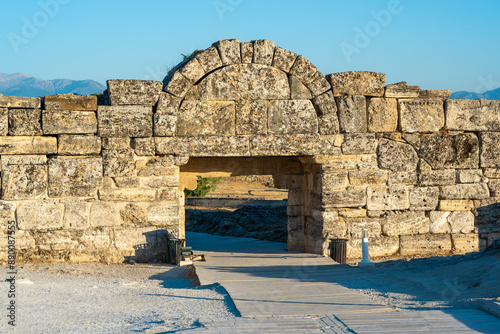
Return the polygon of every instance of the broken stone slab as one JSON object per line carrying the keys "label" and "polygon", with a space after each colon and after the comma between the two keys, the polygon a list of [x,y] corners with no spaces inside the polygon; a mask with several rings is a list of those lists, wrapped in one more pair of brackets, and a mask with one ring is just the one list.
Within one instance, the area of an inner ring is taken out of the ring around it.
{"label": "broken stone slab", "polygon": [[166,92],[161,92],[159,98],[158,103],[156,107],[155,113],[161,114],[172,115],[177,115],[178,113],[182,99]]}
{"label": "broken stone slab", "polygon": [[164,78],[163,82],[164,86],[163,90],[181,99],[182,99],[191,88],[193,84],[192,82],[178,71],[175,71]]}
{"label": "broken stone slab", "polygon": [[339,208],[362,207],[366,205],[367,200],[366,191],[359,190],[353,191],[346,190],[342,191],[338,191],[328,192],[323,193],[322,200],[322,204],[326,207]]}
{"label": "broken stone slab", "polygon": [[17,220],[20,230],[40,230],[59,229],[63,227],[62,214],[62,207],[54,201],[22,201],[17,208]]}
{"label": "broken stone slab", "polygon": [[156,190],[152,189],[130,188],[118,188],[116,189],[100,189],[98,193],[99,195],[99,200],[104,201],[134,202],[148,202],[156,200]]}
{"label": "broken stone slab", "polygon": [[368,100],[367,115],[367,126],[369,132],[393,132],[397,130],[398,122],[398,108],[396,99],[388,98],[371,98]]}
{"label": "broken stone slab", "polygon": [[64,110],[60,111],[56,110],[44,110],[42,113],[43,134],[93,134],[97,132],[97,118],[94,111],[76,111]]}
{"label": "broken stone slab", "polygon": [[341,146],[342,153],[346,155],[374,154],[376,153],[377,143],[374,133],[348,133],[344,135],[344,140]]}
{"label": "broken stone slab", "polygon": [[41,109],[9,109],[8,114],[9,131],[8,132],[10,136],[35,136],[43,134],[41,123]]}
{"label": "broken stone slab", "polygon": [[452,249],[451,238],[449,234],[426,234],[422,235],[404,235],[400,236],[400,254],[403,256],[428,255],[448,255]]}
{"label": "broken stone slab", "polygon": [[434,98],[445,99],[449,99],[451,92],[450,90],[435,90],[425,89],[421,89],[419,93],[419,98]]}
{"label": "broken stone slab", "polygon": [[61,111],[65,110],[78,111],[97,111],[97,95],[76,95],[72,93],[68,94],[45,95],[44,100],[44,109],[48,110]]}
{"label": "broken stone slab", "polygon": [[440,198],[447,200],[447,199],[451,200],[474,199],[484,199],[490,196],[488,187],[486,183],[482,183],[478,184],[459,184],[447,186],[440,187]]}
{"label": "broken stone slab", "polygon": [[313,80],[314,76],[318,69],[307,59],[303,55],[299,55],[296,59],[293,65],[290,70],[289,74],[295,76],[305,84]]}
{"label": "broken stone slab", "polygon": [[289,82],[291,94],[291,99],[298,100],[303,100],[312,99],[312,95],[309,89],[303,84],[301,80],[300,80],[294,76],[289,76]]}
{"label": "broken stone slab", "polygon": [[39,109],[42,107],[41,102],[41,97],[23,97],[5,96],[0,93],[0,107],[5,108],[11,108],[34,109]]}
{"label": "broken stone slab", "polygon": [[409,192],[407,187],[401,186],[392,186],[388,187],[382,186],[377,187],[368,187],[367,190],[367,206],[366,206],[368,210],[405,210],[409,208]]}
{"label": "broken stone slab", "polygon": [[235,101],[184,101],[181,106],[176,125],[176,136],[195,136],[218,135],[235,135]]}
{"label": "broken stone slab", "polygon": [[249,156],[249,137],[223,136],[205,136],[203,137],[155,137],[156,150],[156,154],[161,155],[181,155],[194,157],[197,156]]}
{"label": "broken stone slab", "polygon": [[326,79],[321,72],[317,71],[312,77],[311,81],[305,83],[305,85],[309,90],[312,94],[314,98],[315,97],[324,93],[330,90],[331,89],[331,85],[330,84]]}
{"label": "broken stone slab", "polygon": [[253,41],[253,50],[254,48],[253,57],[253,63],[257,64],[261,64],[271,66],[273,61],[274,52],[275,46],[275,42],[271,41],[263,39],[264,40],[259,40]]}
{"label": "broken stone slab", "polygon": [[479,141],[475,134],[469,133],[454,134],[450,135],[440,133],[424,136],[421,140],[420,153],[421,157],[427,161],[433,169],[466,168],[478,168],[479,162]]}
{"label": "broken stone slab", "polygon": [[157,102],[163,86],[162,82],[158,81],[138,80],[108,80],[107,83],[109,97],[111,105],[115,106],[124,105],[137,105],[154,106]]}
{"label": "broken stone slab", "polygon": [[378,162],[379,167],[385,169],[389,169],[394,172],[410,172],[416,170],[419,159],[416,151],[411,145],[404,143],[386,139],[380,139],[377,150]]}
{"label": "broken stone slab", "polygon": [[406,82],[402,80],[402,82],[387,85],[385,88],[385,92],[384,97],[401,98],[415,98],[419,97],[420,90],[420,86],[408,86]]}
{"label": "broken stone slab", "polygon": [[429,218],[425,216],[425,212],[413,212],[409,211],[411,212],[406,212],[387,216],[385,221],[382,225],[382,230],[384,235],[389,236],[414,235],[419,234],[428,234],[430,229],[430,222]]}
{"label": "broken stone slab", "polygon": [[439,199],[439,187],[417,187],[415,188],[411,188],[409,192],[410,206],[410,210],[434,210],[438,207]]}
{"label": "broken stone slab", "polygon": [[131,225],[138,226],[143,225],[146,221],[146,214],[143,208],[140,206],[136,204],[127,204],[124,208],[120,210],[120,216],[122,220],[122,222],[126,225]]}
{"label": "broken stone slab", "polygon": [[36,155],[57,154],[57,137],[18,136],[4,136],[0,138],[0,155]]}
{"label": "broken stone slab", "polygon": [[364,71],[351,71],[347,72],[343,72],[326,75],[326,78],[332,86],[334,96],[355,95],[371,96],[382,97],[384,94],[384,87],[386,78],[386,74]]}
{"label": "broken stone slab", "polygon": [[451,229],[451,233],[459,233],[466,234],[471,233],[474,229],[474,214],[470,211],[456,211],[451,213],[447,218],[449,224]]}
{"label": "broken stone slab", "polygon": [[500,132],[480,132],[481,148],[480,159],[481,163],[481,167],[500,167]]}
{"label": "broken stone slab", "polygon": [[98,128],[99,136],[104,137],[152,137],[153,133],[152,128],[153,128],[152,119],[153,121],[152,108],[147,106],[98,106]]}
{"label": "broken stone slab", "polygon": [[205,73],[210,73],[218,68],[223,66],[223,64],[218,51],[216,47],[213,46],[196,54],[195,57],[202,67]]}
{"label": "broken stone slab", "polygon": [[450,233],[450,226],[448,222],[448,217],[451,213],[448,211],[431,211],[429,215],[430,222],[430,233],[434,234],[441,233]]}
{"label": "broken stone slab", "polygon": [[443,101],[439,99],[399,99],[400,121],[401,130],[408,133],[415,133],[437,132],[445,125],[444,106]]}
{"label": "broken stone slab", "polygon": [[68,135],[64,134],[59,136],[58,145],[58,155],[96,155],[100,154],[101,150],[101,138],[97,136],[81,135]]}
{"label": "broken stone slab", "polygon": [[268,101],[260,100],[237,100],[235,104],[236,126],[235,130],[237,135],[263,135],[267,134],[268,122]]}
{"label": "broken stone slab", "polygon": [[141,156],[154,156],[155,154],[155,147],[154,138],[150,137],[151,138],[134,138],[132,142],[132,148],[133,148],[136,155]]}
{"label": "broken stone slab", "polygon": [[272,65],[273,66],[285,72],[285,73],[289,73],[297,57],[297,54],[287,50],[280,47],[275,47],[273,60]]}
{"label": "broken stone slab", "polygon": [[337,98],[338,112],[340,129],[342,132],[353,133],[358,133],[367,132],[367,123],[366,100],[364,96],[358,95],[354,95],[352,96],[343,96]]}
{"label": "broken stone slab", "polygon": [[14,200],[33,199],[46,197],[47,191],[47,160],[45,155],[40,156],[2,156],[1,163],[2,185],[2,199],[7,200]]}
{"label": "broken stone slab", "polygon": [[287,74],[278,69],[260,64],[241,64],[239,65],[230,65],[218,70],[204,78],[199,84],[200,100],[211,100],[215,101],[220,100],[224,101],[233,100],[286,100],[290,98],[290,90]]}
{"label": "broken stone slab", "polygon": [[241,56],[241,63],[248,64],[252,63],[253,59],[254,47],[252,42],[242,42],[241,44],[240,42]]}
{"label": "broken stone slab", "polygon": [[223,66],[224,65],[241,64],[241,54],[240,43],[238,39],[227,39],[225,40],[221,40],[213,44],[218,48],[218,49]]}
{"label": "broken stone slab", "polygon": [[48,191],[49,197],[92,197],[96,195],[97,191],[97,187],[101,185],[103,173],[102,157],[67,157],[59,156],[49,159],[48,165]]}
{"label": "broken stone slab", "polygon": [[268,117],[269,131],[270,133],[287,135],[294,134],[311,134],[318,133],[318,122],[315,109],[311,101],[309,100],[277,100],[269,102]]}
{"label": "broken stone slab", "polygon": [[448,130],[469,131],[500,131],[500,101],[495,101],[479,99],[475,100],[455,99],[449,99],[445,101],[446,119],[446,126]]}

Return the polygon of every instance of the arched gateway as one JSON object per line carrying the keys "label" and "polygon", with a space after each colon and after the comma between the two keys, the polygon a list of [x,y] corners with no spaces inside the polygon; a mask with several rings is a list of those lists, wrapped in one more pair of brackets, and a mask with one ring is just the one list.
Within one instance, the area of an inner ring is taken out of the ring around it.
{"label": "arched gateway", "polygon": [[[400,254],[405,256],[459,253],[476,250],[500,236],[500,110],[499,101],[449,99],[450,91],[425,90],[402,83],[385,86],[385,74],[369,72],[343,72],[324,76],[304,57],[283,49],[266,40],[241,43],[237,40],[224,40],[203,51],[194,54],[171,71],[164,81],[109,80],[107,92],[98,96],[57,95],[40,98],[16,98],[0,96],[0,142],[2,193],[0,208],[4,234],[9,220],[17,222],[17,249],[20,256],[26,258],[123,261],[127,257],[150,259],[163,251],[166,231],[180,236],[184,234],[184,187],[193,187],[197,175],[273,175],[276,186],[289,189],[288,212],[288,249],[325,254],[331,238],[348,238],[348,257],[361,256],[361,228],[369,229],[371,254],[377,256]],[[2,256],[7,257],[8,247],[2,244]]]}

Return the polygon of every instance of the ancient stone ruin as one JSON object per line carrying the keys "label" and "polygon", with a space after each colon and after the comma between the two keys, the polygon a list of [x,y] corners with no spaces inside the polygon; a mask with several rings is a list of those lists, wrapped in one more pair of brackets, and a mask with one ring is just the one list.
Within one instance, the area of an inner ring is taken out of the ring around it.
{"label": "ancient stone ruin", "polygon": [[[108,80],[108,90],[97,96],[56,95],[37,98],[0,97],[1,215],[2,233],[6,234],[7,221],[17,221],[17,256],[29,260],[105,261],[119,262],[129,259],[150,260],[164,253],[166,234],[184,237],[184,188],[196,186],[196,176],[245,175],[273,175],[276,187],[288,189],[288,246],[290,250],[326,254],[332,238],[348,238],[348,257],[359,257],[361,253],[361,228],[369,229],[371,256],[399,255],[406,256],[465,253],[484,247],[500,236],[500,101],[449,99],[450,91],[425,90],[402,83],[385,86],[385,74],[366,72],[348,72],[323,75],[305,57],[275,46],[274,42],[263,40],[241,43],[237,40],[223,40],[194,55],[174,68],[164,81]],[[7,258],[7,242],[2,242],[0,251],[3,259]]]}

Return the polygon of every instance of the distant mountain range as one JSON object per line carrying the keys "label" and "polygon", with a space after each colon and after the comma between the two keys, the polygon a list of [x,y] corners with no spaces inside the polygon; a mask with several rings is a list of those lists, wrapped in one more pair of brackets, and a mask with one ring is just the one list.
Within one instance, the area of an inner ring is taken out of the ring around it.
{"label": "distant mountain range", "polygon": [[75,94],[86,95],[102,93],[107,88],[94,80],[76,80],[64,79],[44,80],[29,76],[21,73],[9,74],[0,73],[0,94],[11,96],[23,96],[32,97],[48,95],[74,93]]}
{"label": "distant mountain range", "polygon": [[461,99],[479,99],[477,98],[483,99],[496,100],[500,100],[500,88],[496,88],[498,89],[491,90],[484,93],[476,93],[464,91],[455,92],[451,94],[450,98]]}

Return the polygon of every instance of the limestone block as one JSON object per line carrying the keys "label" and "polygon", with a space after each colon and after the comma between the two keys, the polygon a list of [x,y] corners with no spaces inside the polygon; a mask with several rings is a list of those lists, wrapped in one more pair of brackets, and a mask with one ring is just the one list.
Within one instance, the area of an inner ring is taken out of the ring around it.
{"label": "limestone block", "polygon": [[338,214],[340,217],[347,218],[364,218],[367,216],[367,212],[365,209],[355,208],[344,208],[338,210]]}
{"label": "limestone block", "polygon": [[387,171],[375,170],[359,170],[355,171],[349,171],[349,181],[350,185],[355,186],[363,186],[365,185],[370,186],[374,186],[385,185],[388,179],[388,175]]}
{"label": "limestone block", "polygon": [[155,111],[157,114],[176,115],[178,114],[178,111],[181,103],[181,99],[180,98],[166,92],[161,92],[159,98],[157,106],[156,104],[156,109]]}
{"label": "limestone block", "polygon": [[380,139],[377,151],[379,168],[388,169],[394,172],[410,172],[416,170],[418,162],[418,156],[415,150],[411,145],[386,139]]}
{"label": "limestone block", "polygon": [[419,93],[419,98],[432,98],[449,99],[451,92],[450,90],[437,90],[421,89]]}
{"label": "limestone block", "polygon": [[399,98],[416,98],[419,96],[420,88],[419,86],[408,86],[406,82],[402,80],[402,82],[387,85],[385,88],[385,92],[384,96],[386,97]]}
{"label": "limestone block", "polygon": [[48,169],[48,193],[50,197],[91,197],[96,195],[98,186],[102,183],[103,166],[101,157],[66,157],[61,156],[49,158]]}
{"label": "limestone block", "polygon": [[390,236],[412,235],[419,234],[428,234],[430,229],[430,221],[428,217],[426,217],[424,212],[413,212],[404,212],[399,214],[391,215],[387,216],[385,221],[382,226],[383,235]]}
{"label": "limestone block", "polygon": [[444,125],[444,105],[442,100],[438,99],[422,99],[399,99],[400,120],[400,124],[402,131],[410,133],[438,132]]}
{"label": "limestone block", "polygon": [[42,198],[46,196],[47,184],[47,167],[46,156],[2,156],[1,162],[2,186],[2,199],[7,200],[17,200]]}
{"label": "limestone block", "polygon": [[93,134],[97,132],[97,119],[94,111],[69,111],[65,110],[61,111],[51,110],[44,110],[42,114],[43,134]]}
{"label": "limestone block", "polygon": [[104,176],[112,177],[129,176],[133,175],[135,170],[134,151],[130,148],[128,149],[103,150],[102,155],[103,168],[104,172]]}
{"label": "limestone block", "polygon": [[[481,144],[481,151],[480,155],[481,167],[500,167],[500,132],[484,132],[480,134]],[[500,107],[498,111],[500,114]]]}
{"label": "limestone block", "polygon": [[76,95],[71,93],[69,94],[45,95],[44,102],[44,109],[48,110],[69,111],[69,110],[74,111],[80,110],[83,111],[97,111],[97,96],[93,95]]}
{"label": "limestone block", "polygon": [[452,240],[455,254],[464,254],[472,252],[475,252],[479,251],[479,236],[476,234],[452,234]]}
{"label": "limestone block", "polygon": [[7,224],[9,221],[16,220],[15,212],[16,212],[16,202],[0,201],[0,230],[3,231],[7,229]]}
{"label": "limestone block", "polygon": [[464,168],[477,168],[479,163],[479,143],[478,139],[474,134],[468,133],[463,133],[454,135],[436,134],[428,135],[421,139],[421,144],[420,151],[421,157],[427,161],[433,169]]}
{"label": "limestone block", "polygon": [[139,177],[133,176],[131,177],[116,177],[112,178],[112,183],[113,181],[115,185],[120,188],[136,188],[140,187],[140,181]]}
{"label": "limestone block", "polygon": [[314,97],[318,96],[330,90],[331,89],[331,85],[330,84],[326,79],[321,72],[317,71],[312,77],[311,81],[305,83],[305,86],[309,89],[313,96]]}
{"label": "limestone block", "polygon": [[152,108],[145,106],[98,106],[98,123],[99,135],[102,137],[150,137],[153,135],[152,130]]}
{"label": "limestone block", "polygon": [[224,101],[231,100],[262,100],[289,99],[290,95],[290,90],[287,74],[278,69],[260,64],[241,64],[239,65],[230,65],[223,68],[212,73],[203,79],[199,84],[200,101],[211,100],[215,101],[220,100]]}
{"label": "limestone block", "polygon": [[141,206],[134,204],[127,204],[124,208],[120,210],[120,215],[123,223],[126,224],[137,226],[146,225],[147,217],[146,219],[146,214],[144,210]]}
{"label": "limestone block", "polygon": [[312,95],[309,89],[303,84],[301,80],[300,80],[294,76],[289,76],[289,82],[291,94],[291,99],[296,100],[305,100],[312,99]]}
{"label": "limestone block", "polygon": [[492,195],[493,196],[500,196],[500,180],[498,179],[491,179],[490,181],[489,179],[488,185],[490,192]]}
{"label": "limestone block", "polygon": [[346,155],[374,154],[376,152],[377,142],[375,138],[375,134],[367,133],[356,133],[352,134],[348,133],[344,135],[344,140],[341,147],[342,149],[342,153]]}
{"label": "limestone block", "polygon": [[[6,136],[8,133],[8,109],[6,108],[0,108],[0,136]],[[1,95],[0,97],[1,99]]]}
{"label": "limestone block", "polygon": [[137,175],[141,177],[157,176],[161,176],[178,175],[179,173],[179,167],[175,166],[175,161],[168,157],[155,157],[150,159],[143,165],[136,164],[137,171]]}
{"label": "limestone block", "polygon": [[160,93],[162,90],[162,83],[159,81],[137,80],[108,80],[107,83],[108,93],[110,97],[110,102],[112,106],[127,105],[134,105],[153,106],[157,103]]}
{"label": "limestone block", "polygon": [[454,169],[449,169],[445,170],[435,170],[425,171],[420,173],[416,182],[421,186],[442,186],[451,185],[455,184],[455,180],[456,178]]}
{"label": "limestone block", "polygon": [[57,154],[57,138],[53,137],[42,137],[20,136],[4,136],[0,138],[0,155],[32,155],[53,154]]}
{"label": "limestone block", "polygon": [[287,73],[289,73],[291,68],[293,65],[297,57],[297,54],[287,50],[280,47],[275,47],[274,54],[273,63],[272,61],[272,66],[277,68]]}
{"label": "limestone block", "polygon": [[484,176],[488,178],[500,178],[500,168],[484,168]]}
{"label": "limestone block", "polygon": [[[37,247],[40,251],[51,252],[67,252],[73,249],[78,245],[77,241],[72,239],[72,233],[69,231],[46,231],[48,232],[38,234],[36,239],[37,243]],[[60,255],[56,255],[55,258],[61,257]]]}
{"label": "limestone block", "polygon": [[426,255],[449,254],[452,249],[451,239],[449,234],[431,234],[427,235],[405,235],[400,237],[400,254],[403,256]]}
{"label": "limestone block", "polygon": [[415,185],[417,181],[417,175],[416,171],[412,171],[408,172],[391,172],[389,175],[388,185]]}
{"label": "limestone block", "polygon": [[150,137],[152,138],[134,138],[132,142],[132,146],[136,155],[141,156],[154,156],[155,154],[155,147],[154,138]]}
{"label": "limestone block", "polygon": [[386,74],[363,71],[351,71],[349,72],[345,72],[330,74],[326,76],[327,80],[331,83],[334,96],[353,95],[375,96],[382,97],[384,94],[384,87],[386,78]]}
{"label": "limestone block", "polygon": [[288,193],[287,204],[290,205],[294,206],[297,205],[302,205],[303,203],[303,194],[302,190],[298,189],[291,189],[293,190],[289,190]]}
{"label": "limestone block", "polygon": [[[157,190],[157,195],[156,193],[157,200],[162,201],[179,201],[180,196],[181,194],[177,188],[171,188],[169,189],[161,189]],[[184,201],[182,198],[182,202]]]}
{"label": "limestone block", "polygon": [[381,224],[379,219],[373,218],[353,218],[349,219],[345,219],[348,227],[348,233],[351,239],[361,239],[363,236],[362,229],[368,229],[368,236],[371,238],[375,238],[381,236]]}
{"label": "limestone block", "polygon": [[448,211],[431,211],[429,217],[431,223],[430,224],[430,233],[436,234],[443,233],[450,233],[450,226],[448,222],[448,217],[450,216],[450,212]]}
{"label": "limestone block", "polygon": [[445,101],[446,117],[446,126],[448,130],[471,131],[500,131],[500,101],[494,101],[478,99],[479,100],[453,99],[449,99]]}
{"label": "limestone block", "polygon": [[252,42],[244,42],[240,43],[242,63],[248,64],[252,63],[253,59],[254,47]]}
{"label": "limestone block", "polygon": [[171,227],[178,226],[180,221],[180,205],[153,205],[148,208],[147,213],[147,219],[148,223],[152,225],[157,226]]}
{"label": "limestone block", "polygon": [[163,81],[164,85],[164,91],[173,95],[179,98],[183,98],[190,89],[193,83],[189,79],[182,75],[180,71],[175,71],[165,77]]}
{"label": "limestone block", "polygon": [[199,53],[194,57],[196,58],[206,73],[212,72],[214,70],[222,66],[223,66],[223,64],[216,47],[211,47]]}
{"label": "limestone block", "polygon": [[0,107],[5,108],[16,108],[33,109],[37,109],[41,108],[41,97],[23,97],[5,96],[0,93]]}
{"label": "limestone block", "polygon": [[201,65],[196,58],[193,58],[186,62],[179,70],[180,74],[187,79],[193,84],[195,83],[205,75],[205,71],[203,69]]}
{"label": "limestone block", "polygon": [[178,116],[174,115],[155,113],[154,116],[154,135],[158,137],[171,137],[175,135]]}
{"label": "limestone block", "polygon": [[489,191],[488,187],[486,183],[481,183],[479,184],[459,184],[441,187],[440,192],[440,198],[443,199],[459,200],[464,199],[483,199],[489,197]]}
{"label": "limestone block", "polygon": [[286,210],[287,215],[290,216],[301,217],[303,214],[303,206],[301,205],[292,205],[288,204]]}
{"label": "limestone block", "polygon": [[250,155],[249,150],[249,137],[223,136],[206,136],[204,137],[169,137],[155,138],[156,150],[156,154],[161,155],[181,155],[194,157],[197,156],[246,156]]}
{"label": "limestone block", "polygon": [[99,203],[95,203],[91,205],[90,212],[90,225],[93,227],[100,227],[117,226],[121,225],[120,216],[115,203],[105,203],[101,202]]}
{"label": "limestone block", "polygon": [[460,183],[480,183],[483,177],[483,174],[482,169],[472,169],[468,170],[457,170],[457,182]]}
{"label": "limestone block", "polygon": [[407,187],[397,186],[393,186],[389,187],[367,187],[367,210],[404,210],[409,208],[409,192]]}
{"label": "limestone block", "polygon": [[397,130],[398,122],[398,117],[397,100],[390,98],[372,98],[368,100],[367,115],[367,126],[369,132],[393,132]]}
{"label": "limestone block", "polygon": [[177,120],[176,136],[195,136],[218,135],[235,135],[235,102],[231,101],[184,101],[181,106],[179,116]]}
{"label": "limestone block", "polygon": [[25,250],[32,251],[36,248],[36,244],[35,240],[32,235],[36,233],[28,231],[22,230],[18,230],[16,233],[16,248],[19,250]]}
{"label": "limestone block", "polygon": [[70,202],[64,204],[64,209],[63,220],[65,229],[76,230],[84,230],[90,228],[90,223],[89,219],[90,215],[90,207],[88,203],[82,202]]}
{"label": "limestone block", "polygon": [[348,173],[344,171],[345,172],[330,173],[321,175],[322,187],[322,192],[327,192],[340,191],[345,190],[348,184]]}
{"label": "limestone block", "polygon": [[236,135],[250,135],[254,134],[261,135],[267,134],[268,118],[268,102],[263,100],[239,100],[235,102],[236,128]]}
{"label": "limestone block", "polygon": [[82,135],[68,135],[64,134],[59,136],[58,145],[58,155],[95,155],[100,154],[101,150],[101,138],[96,136]]}
{"label": "limestone block", "polygon": [[101,140],[103,150],[112,150],[131,149],[131,142],[130,138],[126,137],[112,137],[108,138],[102,138],[102,142]]}
{"label": "limestone block", "polygon": [[[371,257],[381,257],[390,256],[396,254],[399,249],[399,238],[395,237],[388,237],[382,236],[375,238],[369,238],[369,253]],[[347,258],[362,258],[362,239],[355,239],[351,240],[347,243]]]}
{"label": "limestone block", "polygon": [[291,134],[311,134],[318,133],[318,123],[315,109],[311,101],[307,100],[276,100],[269,103],[268,115],[269,131],[270,133],[290,135]]}
{"label": "limestone block", "polygon": [[10,109],[8,113],[9,135],[14,136],[36,136],[42,134],[41,119],[41,109]]}
{"label": "limestone block", "polygon": [[147,177],[141,177],[140,180],[143,187],[156,188],[175,187],[179,185],[179,174],[174,175],[155,176]]}
{"label": "limestone block", "polygon": [[290,70],[289,74],[295,76],[304,83],[307,83],[313,80],[313,77],[317,71],[317,68],[307,59],[303,55],[299,55],[296,59]]}
{"label": "limestone block", "polygon": [[324,136],[301,134],[294,135],[280,135],[256,136],[250,137],[250,155],[254,156],[271,155],[282,155],[286,156],[301,155],[339,155],[341,150],[337,147],[334,147],[334,139],[329,136]]}
{"label": "limestone block", "polygon": [[23,201],[18,205],[16,214],[17,216],[17,222],[20,230],[40,230],[59,229],[63,227],[62,214],[61,206],[52,201]]}
{"label": "limestone block", "polygon": [[240,43],[238,39],[228,39],[226,40],[221,40],[214,44],[214,46],[217,46],[220,56],[223,65],[228,65],[237,64],[241,63],[241,56]]}
{"label": "limestone block", "polygon": [[319,133],[323,135],[328,135],[337,134],[339,131],[339,124],[338,117],[336,113],[332,113],[328,114],[325,114],[318,117],[318,119]]}
{"label": "limestone block", "polygon": [[459,233],[466,234],[471,233],[474,229],[474,214],[470,211],[455,211],[450,214],[447,218],[449,224],[451,229],[451,233]]}
{"label": "limestone block", "polygon": [[438,201],[439,193],[439,187],[417,187],[409,189],[410,210],[436,210],[439,200]]}
{"label": "limestone block", "polygon": [[335,100],[331,91],[327,91],[327,92],[318,96],[313,99],[313,102],[319,115],[318,121],[319,125],[319,132],[326,135],[339,133],[339,122],[337,112],[337,106]]}
{"label": "limestone block", "polygon": [[362,207],[366,205],[367,200],[366,191],[361,190],[351,191],[345,190],[343,191],[339,191],[325,192],[322,197],[322,204],[329,207],[339,208]]}
{"label": "limestone block", "polygon": [[124,188],[123,188],[118,188],[114,189],[100,189],[98,193],[100,201],[106,201],[129,202],[145,202],[154,201],[156,197],[156,191],[153,189]]}
{"label": "limestone block", "polygon": [[87,229],[82,231],[79,240],[80,244],[86,249],[90,249],[96,252],[101,252],[104,254],[109,254],[111,243],[111,238],[110,238],[113,233],[109,228],[101,227],[97,229]]}
{"label": "limestone block", "polygon": [[367,132],[367,122],[366,101],[364,96],[358,95],[352,95],[354,96],[338,97],[337,99],[340,128],[341,132],[359,132]]}
{"label": "limestone block", "polygon": [[275,44],[273,41],[265,40],[259,40],[253,41],[254,50],[253,57],[253,63],[257,64],[261,64],[271,66],[273,60]]}
{"label": "limestone block", "polygon": [[474,204],[473,200],[440,200],[439,203],[439,210],[442,211],[469,211],[474,209]]}

